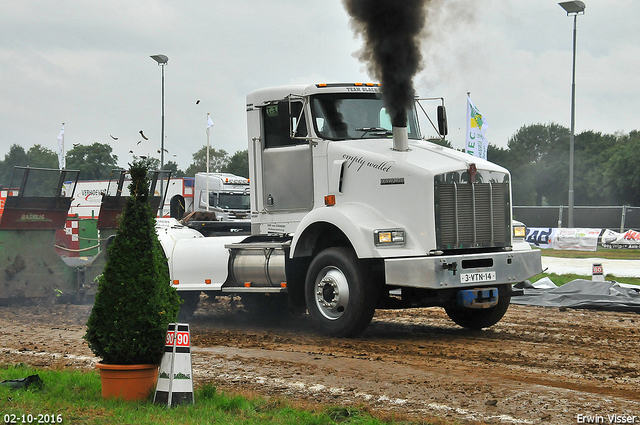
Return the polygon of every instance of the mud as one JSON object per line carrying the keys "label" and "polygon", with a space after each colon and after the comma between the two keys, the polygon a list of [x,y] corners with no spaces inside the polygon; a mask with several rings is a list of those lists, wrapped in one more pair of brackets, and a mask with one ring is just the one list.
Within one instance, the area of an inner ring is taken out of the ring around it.
{"label": "mud", "polygon": [[[378,310],[371,325],[361,337],[354,339],[333,339],[317,334],[305,316],[282,319],[252,316],[227,299],[217,304],[204,299],[191,322],[192,356],[195,386],[209,381],[224,390],[278,399],[287,399],[306,406],[333,405],[361,407],[382,418],[421,420],[434,418],[437,423],[535,423],[562,424],[587,423],[587,416],[609,424],[610,415],[636,416],[635,423],[640,423],[640,318],[639,314],[517,306],[512,305],[501,322],[486,331],[468,331],[450,322],[442,309]],[[91,369],[96,361],[82,337],[90,306],[60,305],[0,307],[1,332],[0,363],[25,363],[43,367]]]}

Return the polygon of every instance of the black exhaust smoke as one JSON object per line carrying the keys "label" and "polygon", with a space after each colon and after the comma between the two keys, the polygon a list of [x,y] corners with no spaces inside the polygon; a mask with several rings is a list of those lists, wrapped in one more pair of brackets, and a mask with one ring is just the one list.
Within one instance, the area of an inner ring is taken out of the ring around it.
{"label": "black exhaust smoke", "polygon": [[420,52],[420,35],[424,27],[426,18],[426,5],[431,0],[343,0],[346,9],[352,18],[352,24],[355,31],[363,36],[365,45],[360,53],[359,59],[367,63],[369,73],[381,82],[384,101],[394,127],[407,127],[406,109],[412,106],[414,97],[413,76],[422,69],[422,56]]}

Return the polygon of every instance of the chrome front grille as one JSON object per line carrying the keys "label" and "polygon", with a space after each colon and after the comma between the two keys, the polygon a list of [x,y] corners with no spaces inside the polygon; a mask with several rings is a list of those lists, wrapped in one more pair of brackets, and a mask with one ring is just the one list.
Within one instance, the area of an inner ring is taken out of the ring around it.
{"label": "chrome front grille", "polygon": [[443,251],[460,249],[477,248],[502,247],[509,246],[511,230],[510,217],[509,182],[501,182],[476,183],[440,182],[436,179],[435,190],[436,220],[437,243],[438,249]]}

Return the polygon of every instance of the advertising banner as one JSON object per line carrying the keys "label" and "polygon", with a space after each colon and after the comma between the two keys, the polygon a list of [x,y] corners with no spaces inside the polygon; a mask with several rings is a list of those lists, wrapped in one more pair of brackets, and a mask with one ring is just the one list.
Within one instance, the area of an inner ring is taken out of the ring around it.
{"label": "advertising banner", "polygon": [[567,250],[595,251],[597,248],[598,240],[602,229],[580,228],[527,228],[526,241],[532,245],[542,248],[550,249]]}
{"label": "advertising banner", "polygon": [[629,230],[624,233],[619,233],[605,228],[601,238],[601,243],[604,248],[621,249],[640,249],[640,232],[633,230]]}
{"label": "advertising banner", "polygon": [[553,245],[554,249],[567,250],[596,251],[598,242],[598,239],[602,229],[576,228],[559,228],[555,234]]}
{"label": "advertising banner", "polygon": [[549,249],[553,249],[553,245],[552,243],[554,230],[559,230],[552,228],[526,228],[526,241],[530,244],[542,248]]}

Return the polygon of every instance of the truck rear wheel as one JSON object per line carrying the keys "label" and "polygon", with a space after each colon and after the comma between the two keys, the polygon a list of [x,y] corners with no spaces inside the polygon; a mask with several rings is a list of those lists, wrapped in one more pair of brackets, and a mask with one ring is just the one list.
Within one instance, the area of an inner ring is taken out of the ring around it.
{"label": "truck rear wheel", "polygon": [[312,260],[307,273],[305,285],[305,295],[307,308],[310,316],[315,325],[325,334],[336,337],[353,337],[361,334],[371,321],[375,310],[376,293],[373,287],[367,287],[367,275],[352,249],[341,248],[329,248],[322,251]]}
{"label": "truck rear wheel", "polygon": [[498,301],[498,304],[493,307],[485,309],[479,309],[465,308],[454,306],[445,307],[445,311],[451,320],[460,326],[470,329],[480,329],[489,327],[500,321],[506,312],[510,304],[510,296],[501,296]]}

